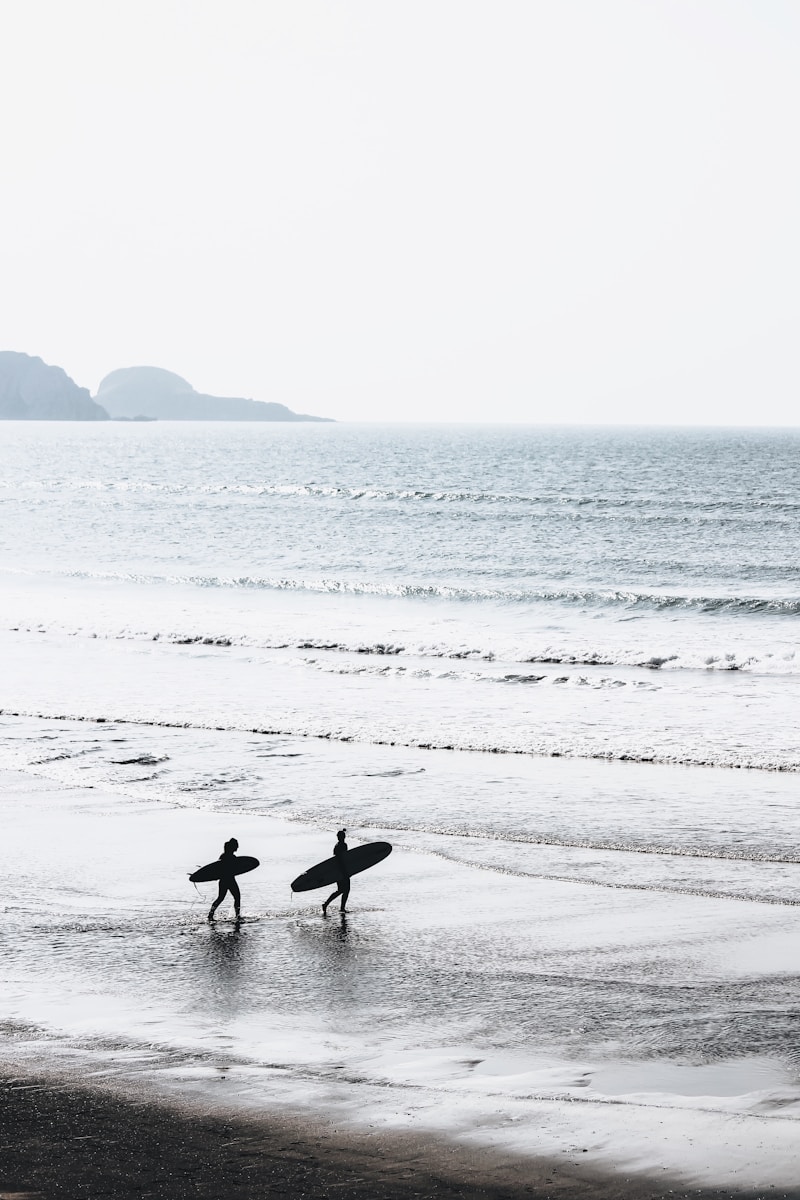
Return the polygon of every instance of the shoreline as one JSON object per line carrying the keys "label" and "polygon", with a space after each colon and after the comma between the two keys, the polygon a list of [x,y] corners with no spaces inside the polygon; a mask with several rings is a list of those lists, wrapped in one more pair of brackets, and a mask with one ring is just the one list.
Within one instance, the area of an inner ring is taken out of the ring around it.
{"label": "shoreline", "polygon": [[[514,1200],[521,1196],[606,1197],[785,1197],[800,1200],[796,1187],[797,1075],[784,1049],[792,1035],[798,952],[795,909],[781,918],[721,897],[608,889],[548,879],[497,871],[490,843],[478,861],[455,861],[442,852],[442,839],[391,833],[397,850],[379,871],[364,874],[348,921],[322,918],[317,905],[288,902],[286,880],[329,850],[330,836],[321,825],[262,812],[181,804],[177,797],[115,791],[85,768],[101,743],[43,729],[30,731],[46,757],[34,771],[0,771],[0,809],[6,816],[9,875],[4,930],[4,1000],[0,1026],[0,1193],[109,1197],[132,1195],[370,1197],[449,1195]],[[228,919],[209,927],[205,904],[186,884],[186,871],[231,831],[263,864],[248,880],[242,929]],[[109,730],[107,760],[156,770],[168,748],[176,770],[183,761],[177,744],[140,743],[121,728]],[[190,742],[184,756],[202,783],[203,753],[216,767],[220,749]],[[687,1020],[719,1030],[699,1056],[685,1033]],[[729,1015],[742,1010],[771,1014],[757,1038]],[[75,877],[73,849],[92,847],[92,871]],[[295,761],[284,744],[269,769],[291,772]],[[71,754],[68,776],[52,778],[64,760],[63,744]],[[238,1193],[224,1172],[246,1172]],[[169,1187],[155,1169],[163,1158],[171,1173]],[[198,1172],[211,1181],[209,1193],[197,1192]],[[328,759],[303,769],[320,775]]]}
{"label": "shoreline", "polygon": [[[716,761],[712,759],[663,757],[647,753],[614,755],[603,751],[583,752],[538,747],[490,746],[463,744],[456,742],[410,741],[405,743],[387,738],[374,738],[353,734],[334,736],[330,732],[240,724],[221,725],[210,722],[188,722],[113,715],[99,716],[76,713],[43,712],[30,709],[0,708],[0,717],[37,721],[67,722],[77,724],[104,726],[123,725],[135,728],[174,731],[191,730],[200,733],[224,733],[325,743],[333,742],[365,749],[397,749],[410,752],[459,754],[519,758],[537,762],[550,760],[590,765],[599,764],[617,767],[676,768],[701,771],[714,770],[793,775],[800,774],[800,763]],[[583,669],[589,671],[596,669],[593,664]],[[188,643],[178,641],[172,644],[183,645]],[[620,670],[639,670],[635,667]]]}
{"label": "shoreline", "polygon": [[[464,1200],[517,1200],[558,1196],[562,1200],[689,1200],[723,1200],[727,1197],[756,1200],[763,1190],[683,1187],[673,1178],[624,1177],[546,1158],[520,1158],[452,1143],[431,1135],[341,1133],[307,1121],[222,1114],[120,1095],[103,1085],[93,1088],[41,1074],[12,1074],[8,1067],[0,1068],[0,1195],[34,1199],[52,1196],[126,1198],[150,1196],[171,1200],[211,1200],[224,1194],[227,1200],[250,1200],[260,1196],[340,1197],[344,1200],[401,1200],[431,1196]],[[774,1200],[799,1200],[800,1190],[771,1189]]]}

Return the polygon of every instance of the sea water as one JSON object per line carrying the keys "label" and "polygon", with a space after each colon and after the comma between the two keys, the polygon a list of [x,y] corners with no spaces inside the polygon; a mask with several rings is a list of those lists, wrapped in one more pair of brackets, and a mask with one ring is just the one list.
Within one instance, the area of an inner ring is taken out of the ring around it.
{"label": "sea water", "polygon": [[[4,708],[0,763],[32,782],[19,818],[28,845],[43,814],[91,860],[99,836],[115,864],[125,839],[145,862],[146,891],[121,889],[117,870],[53,871],[53,851],[8,904],[27,934],[4,933],[17,998],[5,1014],[59,1028],[58,1015],[31,979],[60,977],[62,993],[82,997],[103,978],[106,1010],[82,1018],[87,1030],[143,1038],[142,1011],[157,1027],[160,1047],[198,1045],[231,1004],[230,972],[242,982],[224,1035],[237,1062],[307,1070],[324,1080],[357,1059],[360,1080],[453,1086],[449,1097],[489,1092],[510,1071],[538,1095],[593,1085],[598,1094],[716,1095],[779,1093],[782,1115],[798,1107],[797,1008],[800,864],[797,616],[800,612],[800,435],[796,431],[283,425],[5,423],[0,433],[0,707]],[[234,824],[244,853],[262,838],[287,849],[286,873],[249,887],[269,925],[250,928],[248,946],[210,941],[164,880],[184,853],[189,870],[218,851]],[[288,901],[288,879],[308,865],[290,834],[318,838],[321,858],[343,823],[365,840],[385,836],[408,856],[387,860],[384,892],[366,884],[370,913],[354,913],[346,939]],[[187,920],[182,941],[165,940],[161,897]],[[186,990],[211,988],[202,1019],[185,1011]],[[292,1053],[255,1027],[265,1010]],[[100,939],[94,955],[76,951],[76,927]],[[150,1002],[132,1002],[143,970]]]}
{"label": "sea water", "polygon": [[[177,646],[224,646],[225,655],[202,651],[210,676],[221,659],[239,697],[235,714],[221,708],[212,685],[192,716],[207,723],[291,720],[286,732],[503,751],[795,770],[800,766],[800,739],[790,708],[800,664],[795,635],[800,604],[798,433],[784,431],[722,431],[161,424],[5,424],[0,452],[4,635],[23,648],[45,637],[84,648],[87,639],[126,641],[173,672]],[[250,682],[267,668],[276,683],[269,698]],[[159,710],[151,697],[153,719],[183,721],[188,714]]]}

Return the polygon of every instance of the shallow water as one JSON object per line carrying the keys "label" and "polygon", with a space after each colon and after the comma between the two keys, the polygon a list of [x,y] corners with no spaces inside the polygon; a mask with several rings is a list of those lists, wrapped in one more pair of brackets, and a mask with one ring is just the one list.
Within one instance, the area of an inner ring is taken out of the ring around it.
{"label": "shallow water", "polygon": [[[162,1088],[201,1090],[224,1075],[244,1104],[330,1107],[350,1121],[412,1122],[538,1151],[602,1128],[590,1150],[601,1159],[635,1143],[645,1166],[657,1121],[672,1121],[662,1162],[711,1182],[740,1167],[757,1183],[791,1177],[781,1132],[799,1113],[796,988],[800,979],[797,682],[797,434],[774,432],[419,430],[118,425],[100,429],[9,424],[0,450],[0,709],[2,800],[12,874],[3,900],[4,1024],[7,1045],[100,1072],[150,1074]],[[351,842],[388,838],[396,848],[389,861],[354,882],[351,918],[322,920],[313,898],[291,898],[288,881],[331,850],[334,830],[346,824]],[[247,923],[205,923],[209,895],[189,889],[185,876],[233,835],[264,864],[243,882]],[[701,1163],[686,1146],[687,1130],[705,1121],[714,1149]],[[744,1166],[724,1124],[732,1113],[749,1158]]]}
{"label": "shallow water", "polygon": [[[9,852],[19,864],[6,902],[6,955],[19,987],[16,1019],[53,1011],[46,992],[58,975],[54,1023],[65,1021],[70,993],[87,1031],[99,1032],[110,1011],[114,1033],[142,1037],[141,1021],[153,1021],[168,1046],[222,1021],[242,1062],[266,1053],[250,1022],[264,1012],[309,1054],[321,1021],[325,1039],[344,1037],[362,1061],[379,1023],[379,1042],[400,1038],[408,1049],[446,1044],[457,1013],[459,1041],[469,1033],[483,1052],[529,1053],[572,1060],[691,1058],[701,1064],[760,1054],[792,1067],[797,1028],[794,1001],[800,968],[796,898],[798,864],[686,856],[675,846],[670,854],[543,844],[476,828],[466,837],[425,821],[423,796],[457,792],[451,755],[412,752],[382,747],[363,763],[360,748],[242,736],[238,753],[227,732],[145,731],[150,754],[144,755],[136,727],[16,720],[17,759],[48,749],[8,785],[6,807],[15,830]],[[389,839],[396,850],[386,863],[354,881],[351,919],[321,921],[316,895],[291,897],[288,881],[331,850],[331,829],[347,795],[351,841]],[[188,888],[184,877],[231,831],[264,865],[242,881],[248,924],[209,928],[203,919],[215,886]],[[558,765],[521,759],[499,780],[493,756],[476,756],[461,786],[490,798],[546,789]],[[228,779],[222,749],[237,759],[266,754],[272,790],[304,780],[284,805],[265,804],[252,777],[250,800],[241,794],[242,778]],[[672,770],[619,766],[599,768],[618,778],[631,771],[626,794],[606,782],[613,813],[635,812],[642,802],[642,784],[668,786]],[[381,823],[369,796],[377,778],[391,789]],[[579,812],[589,778],[583,765],[569,800]],[[563,777],[559,820],[569,820],[568,780]],[[603,792],[597,788],[595,826],[606,827]],[[213,788],[205,788],[204,756],[217,764]],[[132,759],[154,758],[149,781]],[[687,796],[673,796],[676,827]],[[74,870],[89,848],[92,869]],[[103,997],[101,1005],[86,1008],[86,994]],[[418,805],[419,821],[408,820],[410,803]],[[406,797],[402,819],[390,819]],[[328,805],[319,803],[324,778]]]}

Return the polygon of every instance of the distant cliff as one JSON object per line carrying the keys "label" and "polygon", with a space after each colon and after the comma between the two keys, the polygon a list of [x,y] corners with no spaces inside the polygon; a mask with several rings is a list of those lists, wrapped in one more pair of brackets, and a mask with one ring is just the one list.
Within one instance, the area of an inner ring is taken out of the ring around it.
{"label": "distant cliff", "polygon": [[0,419],[61,420],[108,420],[108,414],[103,407],[93,401],[88,390],[80,387],[59,367],[46,365],[41,358],[13,351],[0,351]]}
{"label": "distant cliff", "polygon": [[141,366],[118,369],[112,372],[101,381],[95,398],[108,412],[112,418],[127,418],[146,417],[170,420],[306,421],[325,421],[330,419],[295,413],[282,404],[235,397],[220,397],[199,393],[183,378],[166,370],[149,366]]}

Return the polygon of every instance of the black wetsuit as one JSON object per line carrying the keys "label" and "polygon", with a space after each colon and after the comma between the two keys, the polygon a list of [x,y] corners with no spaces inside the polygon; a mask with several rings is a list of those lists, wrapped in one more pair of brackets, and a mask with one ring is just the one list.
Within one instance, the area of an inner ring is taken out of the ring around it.
{"label": "black wetsuit", "polygon": [[229,891],[234,901],[235,915],[239,915],[241,898],[239,888],[236,882],[233,870],[235,854],[225,851],[220,856],[220,862],[224,864],[222,872],[220,876],[218,896],[212,905],[208,916],[212,918],[217,908],[224,899]]}
{"label": "black wetsuit", "polygon": [[341,840],[336,842],[333,853],[339,862],[341,872],[338,890],[331,895],[323,904],[323,911],[327,910],[327,906],[338,896],[341,896],[340,910],[345,911],[346,905],[350,890],[350,877],[346,873],[342,859],[347,852],[348,847],[345,841]]}

